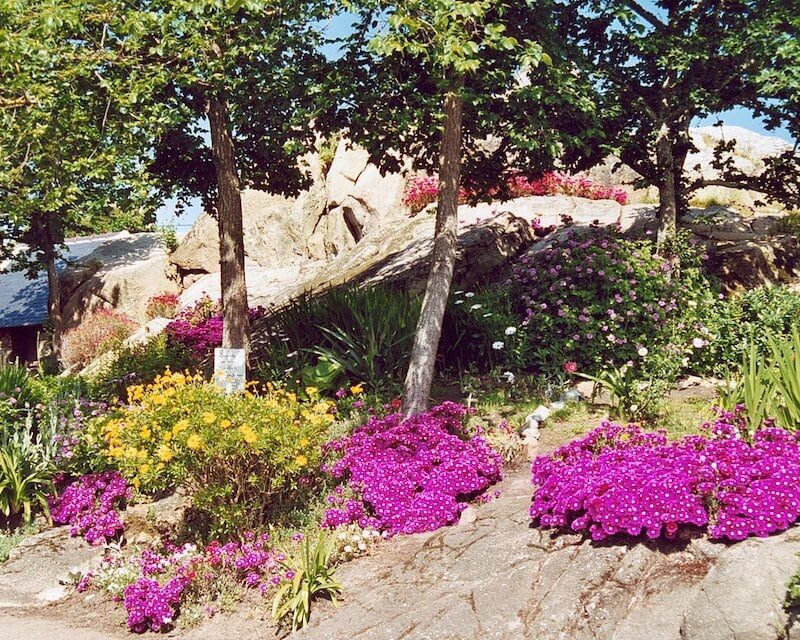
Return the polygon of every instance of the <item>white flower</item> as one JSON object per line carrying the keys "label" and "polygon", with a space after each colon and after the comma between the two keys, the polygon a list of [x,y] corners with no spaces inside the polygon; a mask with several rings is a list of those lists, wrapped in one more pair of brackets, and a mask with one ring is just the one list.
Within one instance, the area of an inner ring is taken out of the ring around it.
{"label": "white flower", "polygon": [[461,295],[465,292],[461,290],[459,290],[454,292],[454,295]]}
{"label": "white flower", "polygon": [[366,546],[363,542],[361,542],[358,544],[358,548],[361,552],[362,551],[366,550],[367,547]]}
{"label": "white flower", "polygon": [[648,349],[645,347],[640,347],[637,352],[640,357],[644,357],[649,354],[648,353]]}
{"label": "white flower", "polygon": [[476,310],[482,308],[482,304],[473,304],[470,308],[471,312],[473,310]]}
{"label": "white flower", "polygon": [[467,292],[463,295],[467,298],[475,297],[473,296],[476,295],[472,292]]}
{"label": "white flower", "polygon": [[502,350],[505,346],[503,341],[495,341],[492,345],[492,349],[495,350]]}
{"label": "white flower", "polygon": [[453,303],[457,305],[459,304],[463,304],[464,301],[460,299],[457,300]]}
{"label": "white flower", "polygon": [[692,345],[695,349],[699,349],[705,346],[706,346],[707,342],[704,339],[697,337],[692,340]]}
{"label": "white flower", "polygon": [[510,371],[506,371],[502,373],[502,375],[506,380],[509,384],[513,384],[515,381],[515,374]]}
{"label": "white flower", "polygon": [[505,329],[505,335],[508,336],[514,335],[517,331],[517,328],[513,326],[510,326]]}
{"label": "white flower", "polygon": [[607,339],[609,342],[613,342],[617,339],[616,338],[613,333],[611,333],[607,335]]}
{"label": "white flower", "polygon": [[491,317],[492,315],[491,311],[490,312],[484,313],[483,316],[485,318]]}
{"label": "white flower", "polygon": [[343,551],[346,553],[352,553],[353,551],[353,547],[350,545],[346,545],[343,547]]}

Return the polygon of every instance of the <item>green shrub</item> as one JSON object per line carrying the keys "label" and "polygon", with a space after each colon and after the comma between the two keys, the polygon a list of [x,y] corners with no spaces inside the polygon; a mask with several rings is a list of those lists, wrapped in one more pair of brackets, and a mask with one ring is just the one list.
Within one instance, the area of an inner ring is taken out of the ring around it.
{"label": "green shrub", "polygon": [[19,421],[24,420],[28,410],[41,401],[41,392],[34,379],[24,367],[8,364],[0,365],[0,429],[5,425],[12,425]]}
{"label": "green shrub", "polygon": [[0,513],[6,519],[6,523],[12,522],[20,515],[25,523],[31,523],[37,507],[49,515],[47,497],[54,492],[53,478],[56,472],[56,466],[54,462],[58,449],[52,434],[41,426],[35,429],[30,412],[26,420],[14,428],[0,428]]}
{"label": "green shrub", "polygon": [[525,369],[555,378],[577,370],[593,374],[631,362],[638,380],[675,377],[691,351],[701,310],[713,301],[712,287],[702,271],[702,250],[683,234],[664,253],[676,257],[668,259],[656,255],[653,242],[626,240],[611,229],[593,228],[567,231],[562,237],[554,239],[547,249],[523,257],[513,265],[511,278],[504,283],[488,287],[474,294],[455,292],[449,310],[444,352],[462,368],[470,363],[484,370],[496,367],[509,368],[513,374]]}
{"label": "green shrub", "polygon": [[137,384],[149,384],[168,368],[174,371],[180,371],[191,367],[193,362],[187,351],[179,344],[170,340],[166,334],[160,334],[139,345],[118,348],[115,352],[115,359],[92,378],[90,385],[90,396],[96,400],[125,399],[127,386]]}
{"label": "green shrub", "polygon": [[321,358],[340,367],[343,375],[354,381],[364,382],[373,389],[394,388],[401,381],[407,367],[421,302],[418,297],[407,295],[385,286],[343,287],[328,290],[315,296],[306,294],[254,322],[254,342],[251,360],[258,379],[284,380],[289,383],[304,384],[310,382],[299,375],[303,369],[315,368]]}
{"label": "green shrub", "polygon": [[152,493],[179,485],[185,487],[192,496],[194,506],[207,517],[213,534],[226,535],[263,526],[269,517],[305,499],[314,486],[321,455],[321,444],[327,437],[333,419],[331,403],[317,400],[301,401],[296,394],[269,388],[261,396],[250,393],[227,395],[195,376],[167,372],[149,385],[129,387],[128,404],[94,423],[89,435],[102,443],[108,458],[141,492]]}
{"label": "green shrub", "polygon": [[693,352],[691,366],[694,371],[703,375],[712,375],[723,378],[741,371],[741,364],[749,352],[750,344],[755,344],[758,354],[766,354],[770,352],[768,336],[789,336],[795,328],[800,328],[800,294],[784,286],[764,286],[737,294],[726,300],[717,300],[704,307],[698,322],[699,333],[708,343],[704,348]]}

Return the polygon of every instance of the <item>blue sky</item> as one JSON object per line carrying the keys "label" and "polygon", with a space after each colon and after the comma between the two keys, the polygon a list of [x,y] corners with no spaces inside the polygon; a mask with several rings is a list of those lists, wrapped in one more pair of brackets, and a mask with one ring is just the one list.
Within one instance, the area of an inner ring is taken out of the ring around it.
{"label": "blue sky", "polygon": [[[691,126],[710,126],[721,120],[726,124],[740,126],[760,134],[778,137],[787,141],[794,142],[786,129],[780,129],[769,131],[764,127],[763,122],[754,118],[752,112],[742,108],[738,108],[722,113],[714,114],[702,119],[696,119]],[[179,232],[187,231],[200,213],[199,204],[188,207],[180,217],[176,217],[174,211],[174,203],[167,203],[157,214],[157,225],[174,225]],[[346,14],[340,14],[320,26],[332,37],[340,37],[347,34],[352,28],[352,17]],[[336,49],[332,47],[324,52],[331,58],[336,59]],[[652,10],[654,6],[650,0],[643,3]]]}

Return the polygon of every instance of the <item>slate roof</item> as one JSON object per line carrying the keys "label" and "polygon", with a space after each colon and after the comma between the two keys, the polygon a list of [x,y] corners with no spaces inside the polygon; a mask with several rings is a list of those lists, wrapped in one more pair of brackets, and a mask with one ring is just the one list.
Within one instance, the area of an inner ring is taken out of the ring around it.
{"label": "slate roof", "polygon": [[[48,316],[48,287],[46,273],[41,271],[37,279],[28,279],[24,272],[0,272],[0,329],[44,324]],[[68,249],[64,253],[64,258],[56,265],[59,272],[65,268],[68,262],[82,258],[90,254],[107,241],[120,235],[116,233],[88,237],[68,239],[66,243]],[[5,265],[0,264],[0,270]]]}

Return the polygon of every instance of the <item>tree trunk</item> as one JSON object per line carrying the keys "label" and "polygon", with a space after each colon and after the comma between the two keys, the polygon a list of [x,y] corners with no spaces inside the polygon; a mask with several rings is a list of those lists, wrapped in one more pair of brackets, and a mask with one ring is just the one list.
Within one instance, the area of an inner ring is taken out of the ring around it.
{"label": "tree trunk", "polygon": [[657,244],[659,248],[663,246],[665,241],[675,236],[677,225],[677,194],[675,178],[673,149],[669,136],[669,130],[666,123],[662,123],[658,129],[656,143],[657,184],[659,192],[659,198]]}
{"label": "tree trunk", "polygon": [[241,196],[228,108],[224,98],[215,96],[208,99],[208,115],[210,126],[212,153],[217,179],[217,210],[220,251],[220,271],[223,317],[223,330],[222,347],[227,348],[239,348],[249,351],[249,322],[246,284]]}
{"label": "tree trunk", "polygon": [[416,331],[404,392],[404,410],[407,417],[426,411],[435,372],[435,363],[445,310],[454,271],[457,247],[457,213],[460,182],[462,128],[462,109],[461,82],[457,80],[446,95],[444,101],[444,126],[440,158],[439,189],[432,263]]}
{"label": "tree trunk", "polygon": [[56,366],[57,366],[61,359],[61,346],[63,329],[63,325],[61,309],[61,300],[60,285],[56,265],[56,255],[55,248],[51,242],[44,250],[45,266],[48,283],[48,307],[49,317],[52,327],[52,358]]}

